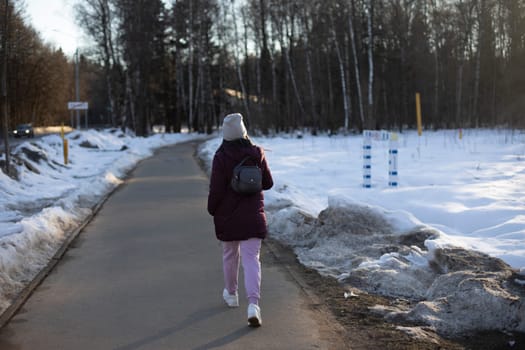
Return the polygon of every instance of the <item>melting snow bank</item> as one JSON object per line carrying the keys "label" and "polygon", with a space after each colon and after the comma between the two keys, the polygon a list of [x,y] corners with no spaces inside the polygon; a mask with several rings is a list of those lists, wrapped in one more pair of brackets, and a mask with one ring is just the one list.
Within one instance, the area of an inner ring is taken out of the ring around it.
{"label": "melting snow bank", "polygon": [[[56,135],[50,135],[20,144],[13,150],[12,159],[14,178],[8,177],[0,170],[0,314],[8,308],[14,298],[47,264],[61,246],[65,239],[91,215],[94,207],[108,194],[122,182],[122,178],[142,159],[152,155],[155,148],[194,139],[202,139],[206,135],[186,134],[159,134],[146,138],[136,137],[129,133],[125,133],[118,129],[98,131],[92,130],[70,132],[66,137],[69,144],[69,162],[64,166],[62,139]],[[6,156],[2,155],[0,165],[4,164]]]}
{"label": "melting snow bank", "polygon": [[525,331],[525,290],[520,281],[525,278],[501,260],[479,252],[462,249],[446,243],[446,236],[437,230],[421,224],[408,213],[394,212],[352,201],[342,197],[330,197],[328,207],[316,218],[290,203],[282,200],[272,203],[267,207],[271,234],[281,241],[293,247],[301,263],[366,291],[396,298],[408,299],[413,306],[406,310],[378,308],[374,310],[390,319],[414,321],[432,327],[439,333],[453,336],[476,331],[488,330]]}

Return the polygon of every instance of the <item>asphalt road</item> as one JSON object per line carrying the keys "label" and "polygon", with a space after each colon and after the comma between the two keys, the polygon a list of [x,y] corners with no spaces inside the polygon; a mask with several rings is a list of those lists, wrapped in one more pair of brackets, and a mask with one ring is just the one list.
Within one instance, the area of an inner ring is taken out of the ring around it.
{"label": "asphalt road", "polygon": [[[29,140],[26,138],[19,138],[9,137],[8,142],[11,149],[20,143],[26,140]],[[5,139],[0,134],[0,152],[3,152],[5,148]]]}
{"label": "asphalt road", "polygon": [[21,309],[0,332],[0,349],[76,349],[331,349],[342,349],[330,320],[314,306],[314,302],[270,251],[267,245],[263,245],[262,327],[254,329],[247,326],[245,291],[240,291],[240,307],[232,310],[222,303],[222,288],[221,248],[214,235],[212,220],[206,211],[208,180],[193,158],[195,144],[187,143],[162,149],[153,157],[140,163],[125,184],[111,196],[73,244],[62,260]]}
{"label": "asphalt road", "polygon": [[[35,137],[34,138],[30,138],[26,137],[17,138],[10,136],[8,139],[9,147],[11,150],[19,144],[25,141],[30,141],[35,140],[41,137],[43,135],[35,135]],[[5,146],[5,140],[1,134],[0,136],[0,153],[4,152]]]}

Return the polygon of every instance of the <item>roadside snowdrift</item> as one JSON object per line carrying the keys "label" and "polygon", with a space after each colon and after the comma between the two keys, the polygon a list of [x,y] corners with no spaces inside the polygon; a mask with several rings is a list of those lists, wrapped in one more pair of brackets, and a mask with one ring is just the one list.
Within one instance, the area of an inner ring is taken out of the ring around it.
{"label": "roadside snowdrift", "polygon": [[[12,303],[13,299],[53,257],[66,238],[75,230],[91,215],[94,208],[101,200],[122,182],[122,178],[142,159],[152,155],[155,148],[193,139],[203,139],[204,135],[188,134],[163,134],[145,138],[141,138],[117,129],[100,131],[91,130],[81,131],[74,131],[66,135],[69,145],[69,163],[64,164],[62,139],[56,135],[50,135],[20,144],[13,151],[12,162],[15,178],[8,177],[0,170],[0,314]],[[5,156],[1,156],[0,163],[5,162]]]}
{"label": "roadside snowdrift", "polygon": [[303,264],[368,292],[408,300],[412,306],[408,309],[379,309],[373,310],[391,319],[404,319],[435,328],[441,334],[455,335],[482,330],[500,330],[525,332],[525,291],[515,270],[500,260],[479,252],[466,250],[458,247],[437,247],[432,244],[432,240],[442,234],[438,231],[423,225],[408,231],[400,230],[399,223],[391,220],[393,214],[379,209],[346,201],[339,198],[330,198],[328,207],[315,218],[293,207],[282,208],[275,211],[269,207],[270,229],[273,235],[294,248],[298,258]]}

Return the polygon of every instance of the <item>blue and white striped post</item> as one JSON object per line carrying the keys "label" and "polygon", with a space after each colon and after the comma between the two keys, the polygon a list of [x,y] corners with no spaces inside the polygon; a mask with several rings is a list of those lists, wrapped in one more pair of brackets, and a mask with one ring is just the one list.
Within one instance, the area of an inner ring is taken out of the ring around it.
{"label": "blue and white striped post", "polygon": [[398,138],[396,133],[392,133],[390,138],[389,145],[389,180],[388,185],[391,187],[398,187]]}
{"label": "blue and white striped post", "polygon": [[371,188],[371,162],[372,156],[371,152],[372,148],[372,136],[370,130],[364,130],[363,133],[363,187],[367,188]]}

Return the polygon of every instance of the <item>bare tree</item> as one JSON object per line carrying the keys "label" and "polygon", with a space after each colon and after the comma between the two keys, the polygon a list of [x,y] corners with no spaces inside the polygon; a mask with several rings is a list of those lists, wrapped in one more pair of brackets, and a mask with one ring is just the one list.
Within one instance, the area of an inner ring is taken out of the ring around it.
{"label": "bare tree", "polygon": [[[295,11],[296,5],[292,2],[287,2],[287,3],[276,5],[274,11],[272,11],[272,16],[277,32],[282,54],[283,54],[289,79],[291,81],[293,93],[298,105],[301,120],[305,114],[305,111],[298,85],[291,57],[291,51],[295,44],[295,37],[294,33],[295,23]],[[296,122],[292,122],[293,126],[295,127]]]}
{"label": "bare tree", "polygon": [[104,68],[107,93],[107,97],[109,104],[109,112],[112,125],[117,126],[117,116],[120,116],[120,112],[121,108],[118,103],[119,97],[115,94],[118,90],[115,85],[119,82],[114,73],[120,71],[120,61],[115,51],[115,46],[113,30],[115,26],[114,11],[111,9],[110,0],[97,0],[79,3],[75,7],[79,24],[93,40],[96,44],[102,59]]}
{"label": "bare tree", "polygon": [[116,5],[120,26],[120,40],[122,44],[126,66],[127,89],[128,103],[135,116],[135,132],[141,136],[149,135],[155,98],[152,87],[154,74],[152,62],[158,57],[164,54],[158,50],[164,47],[158,43],[164,38],[159,34],[165,32],[164,24],[159,20],[164,7],[162,0],[116,0]]}

